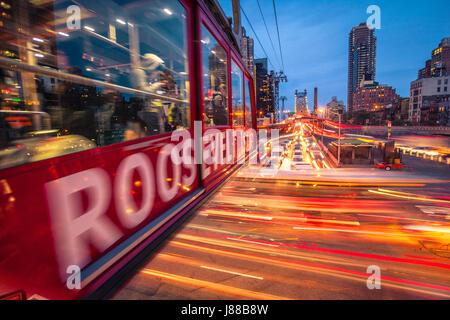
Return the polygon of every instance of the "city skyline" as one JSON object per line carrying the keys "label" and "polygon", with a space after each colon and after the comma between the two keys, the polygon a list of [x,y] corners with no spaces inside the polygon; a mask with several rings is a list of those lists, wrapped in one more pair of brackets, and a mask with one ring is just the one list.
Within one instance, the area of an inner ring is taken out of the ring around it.
{"label": "city skyline", "polygon": [[[344,0],[331,3],[324,1],[308,1],[300,3],[293,0],[283,0],[278,2],[278,17],[280,21],[280,35],[288,83],[283,83],[280,87],[280,95],[287,96],[286,109],[294,111],[295,89],[302,90],[306,89],[311,94],[316,86],[319,90],[318,105],[324,107],[335,95],[347,105],[348,49],[348,36],[352,28],[367,20],[369,16],[365,11],[370,4],[377,4],[381,10],[381,29],[374,32],[377,39],[377,63],[376,80],[393,87],[401,97],[409,97],[409,86],[411,81],[417,79],[417,73],[429,58],[431,51],[436,48],[442,39],[448,36],[449,24],[444,8],[447,4],[443,1],[434,1],[429,3],[398,1],[394,3],[382,0],[375,3],[368,1],[355,2]],[[256,8],[256,1],[241,1],[241,7],[244,9],[276,70],[278,65],[259,12]],[[272,4],[261,3],[270,34],[275,35],[275,30]],[[231,1],[219,0],[227,16],[232,16]],[[259,44],[255,40],[255,58],[261,58],[265,56]],[[242,18],[242,23],[250,37],[255,37],[246,20]],[[313,107],[313,99],[307,99],[310,111]],[[413,33],[419,41],[409,41]],[[297,32],[289,32],[289,30],[300,30]]]}

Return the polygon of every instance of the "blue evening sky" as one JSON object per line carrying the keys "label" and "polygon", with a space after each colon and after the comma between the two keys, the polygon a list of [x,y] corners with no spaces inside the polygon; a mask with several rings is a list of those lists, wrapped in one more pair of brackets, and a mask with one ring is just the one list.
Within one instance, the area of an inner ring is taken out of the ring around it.
{"label": "blue evening sky", "polygon": [[[347,103],[348,35],[352,27],[366,21],[370,15],[366,13],[367,6],[374,4],[381,8],[381,29],[374,32],[377,38],[377,50],[376,81],[393,86],[402,97],[409,97],[409,83],[416,79],[418,70],[424,67],[425,61],[431,57],[431,51],[437,47],[441,39],[450,36],[450,1],[446,0],[409,1],[403,0],[370,1],[360,0],[276,0],[285,69],[289,82],[281,85],[280,94],[287,97],[286,109],[294,110],[294,89],[302,90],[306,88],[308,92],[308,106],[312,108],[314,86],[318,87],[318,106],[324,106],[335,96]],[[276,52],[274,53],[261,17],[256,0],[241,0],[241,4],[276,70],[280,68],[278,46],[272,0],[259,0]],[[218,0],[227,15],[232,17],[231,0]],[[255,38],[255,58],[266,56]],[[243,25],[251,37],[255,37],[244,16],[241,15]]]}

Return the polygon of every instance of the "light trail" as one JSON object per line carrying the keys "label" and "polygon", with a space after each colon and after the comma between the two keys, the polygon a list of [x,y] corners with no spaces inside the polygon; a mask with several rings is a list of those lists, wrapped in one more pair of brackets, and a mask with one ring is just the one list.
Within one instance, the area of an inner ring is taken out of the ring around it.
{"label": "light trail", "polygon": [[[439,263],[437,262],[423,261],[415,259],[399,258],[390,256],[358,252],[345,250],[331,249],[297,244],[279,243],[279,246],[284,247],[301,249],[311,251],[319,252],[327,254],[335,254],[343,256],[349,256],[385,261],[421,265],[437,268],[450,270],[450,264]],[[241,247],[232,245],[224,241],[218,240],[214,240],[209,238],[185,235],[177,235],[177,238],[211,244],[234,248],[235,249],[241,249],[261,252],[268,253],[257,249],[249,247]],[[304,259],[308,257],[297,255],[293,253],[289,253],[272,250],[271,253],[281,256],[286,256]],[[267,241],[254,241],[260,243],[267,243]],[[244,238],[239,240],[245,240]]]}
{"label": "light trail", "polygon": [[262,217],[253,215],[249,215],[245,213],[240,214],[223,211],[214,210],[214,213],[202,213],[198,215],[205,216],[215,216],[234,217],[248,219],[248,218],[260,220],[265,220],[274,221],[278,220],[294,222],[298,221],[306,223],[310,222],[319,223],[342,224],[347,225],[359,226],[361,224],[357,221],[334,220],[328,219],[319,218],[301,217],[286,216],[270,217]]}
{"label": "light trail", "polygon": [[[283,260],[278,258],[257,256],[253,254],[245,254],[227,250],[211,248],[200,245],[195,245],[176,241],[172,241],[171,244],[182,247],[214,253],[242,258],[247,260],[252,259],[259,262],[273,264],[273,265],[286,267],[294,269],[306,271],[323,274],[330,276],[362,281],[366,282],[369,274],[352,270],[339,268],[296,261]],[[396,278],[391,277],[381,276],[384,286],[389,286],[398,288],[404,290],[408,290],[446,298],[450,298],[450,287],[442,286]],[[397,284],[396,283],[413,285],[421,288],[410,287]],[[444,292],[429,291],[429,289],[439,290]],[[394,282],[393,284],[386,281]]]}
{"label": "light trail", "polygon": [[221,269],[208,266],[205,266],[203,265],[199,267],[202,268],[216,271],[221,272],[227,273],[235,275],[243,276],[244,277],[252,278],[262,280],[264,280],[264,278],[262,277],[245,274],[228,270]]}
{"label": "light trail", "polygon": [[279,247],[279,245],[270,244],[262,242],[258,242],[249,240],[234,238],[229,237],[227,238],[228,240],[244,242],[249,243],[260,245],[264,245],[274,247]]}
{"label": "light trail", "polygon": [[265,220],[272,220],[273,218],[274,217],[269,217],[253,215],[248,214],[227,212],[223,212],[215,210],[203,210],[205,211],[199,215],[207,216],[211,215],[226,216],[242,218],[258,219]]}
{"label": "light trail", "polygon": [[[358,234],[367,235],[369,234],[382,236],[387,237],[406,237],[417,238],[421,239],[425,237],[421,235],[408,235],[400,233],[389,233],[378,231],[361,230],[339,229],[326,228],[316,227],[293,227],[293,229],[301,230],[316,231],[326,231],[335,232],[354,233]],[[427,237],[432,238],[440,238],[436,235],[427,235]]]}
{"label": "light trail", "polygon": [[[413,196],[430,199],[434,200],[438,199],[437,200],[445,201],[445,199],[438,198],[429,196],[420,195],[416,194],[408,193],[392,190],[385,189],[379,188],[378,190],[382,192],[387,192],[392,193],[405,195],[409,196]],[[446,202],[450,204],[450,201]]]}
{"label": "light trail", "polygon": [[[377,194],[386,195],[391,197],[404,198],[402,199],[414,200],[425,201],[439,203],[443,203],[450,204],[450,201],[437,199],[427,198],[411,196],[406,196],[398,194],[392,194],[390,190],[386,190],[390,192],[386,192],[373,190],[368,190],[369,192]],[[379,189],[377,190],[381,190],[383,189]]]}
{"label": "light trail", "polygon": [[[258,167],[243,171],[216,194],[193,217],[146,266],[147,271],[159,273],[146,275],[168,280],[170,289],[161,290],[160,295],[182,292],[188,300],[199,296],[190,292],[199,292],[207,297],[238,296],[249,298],[248,292],[236,294],[240,289],[247,290],[252,294],[275,294],[297,299],[324,298],[339,299],[346,296],[370,299],[399,298],[450,298],[450,279],[447,275],[450,269],[450,260],[434,258],[447,242],[450,227],[441,219],[428,216],[424,209],[416,210],[422,198],[437,204],[420,203],[424,206],[450,206],[443,180],[432,180],[426,177],[409,177],[404,173],[386,178],[383,173],[366,173],[362,170],[341,169],[336,173],[325,170],[319,171],[308,165],[309,172],[299,171],[297,176],[292,172],[282,172],[269,178],[258,178]],[[371,274],[365,273],[369,264],[381,267],[383,295],[373,295],[367,290],[366,281]],[[301,150],[309,153],[302,158],[308,158],[321,168],[331,168],[322,154],[311,154],[303,144]],[[155,281],[137,281],[130,285],[153,287]],[[425,191],[404,187],[430,187]],[[194,290],[185,290],[187,285],[192,285]],[[296,141],[289,147],[292,154]],[[199,281],[205,281],[205,286],[198,286]],[[400,191],[388,190],[397,187]],[[404,197],[410,201],[400,201]],[[225,288],[214,286],[223,284]]]}
{"label": "light trail", "polygon": [[[188,235],[181,235],[176,238],[198,242],[204,244],[222,246],[220,247],[231,248],[237,250],[249,251],[258,253],[263,254],[270,254],[287,258],[308,260],[310,261],[328,263],[338,264],[348,266],[355,266],[355,263],[346,261],[337,257],[333,257],[333,259],[328,259],[323,257],[316,254],[313,256],[306,252],[301,252],[295,255],[292,251],[286,252],[287,251],[282,252],[274,250],[272,250],[269,248],[263,250],[263,249],[257,247],[238,245],[229,241],[219,240],[209,238],[192,236]],[[178,241],[174,241],[170,242],[170,245],[177,245]],[[236,252],[234,251],[228,251],[231,252]]]}
{"label": "light trail", "polygon": [[157,258],[173,262],[178,264],[182,264],[195,267],[199,267],[204,269],[208,269],[214,271],[222,272],[241,276],[246,277],[252,278],[260,280],[264,280],[264,278],[259,276],[241,273],[234,270],[227,270],[220,268],[216,265],[211,266],[211,265],[208,266],[204,265],[200,262],[194,261],[193,257],[182,256],[171,252],[166,254],[158,254]]}
{"label": "light trail", "polygon": [[168,280],[174,281],[188,285],[196,287],[202,287],[211,290],[219,291],[231,295],[238,296],[242,296],[250,299],[263,300],[290,300],[290,298],[283,297],[249,290],[243,289],[215,283],[198,279],[195,279],[173,274],[163,272],[155,270],[144,268],[140,272],[146,275],[152,276]]}
{"label": "light trail", "polygon": [[410,218],[395,216],[378,215],[364,214],[359,214],[357,215],[363,216],[372,217],[380,219],[389,220],[401,220],[418,221],[423,222],[436,223],[436,221],[431,220],[427,220],[415,218]]}

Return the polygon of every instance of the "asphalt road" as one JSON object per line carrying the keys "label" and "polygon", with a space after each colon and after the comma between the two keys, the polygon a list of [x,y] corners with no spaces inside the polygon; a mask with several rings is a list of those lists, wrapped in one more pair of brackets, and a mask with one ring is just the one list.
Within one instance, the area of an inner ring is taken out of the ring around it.
{"label": "asphalt road", "polygon": [[[166,242],[160,251],[147,260],[144,266],[115,294],[114,299],[450,299],[450,205],[449,184],[445,182],[429,185],[385,187],[373,186],[351,186],[304,184],[291,180],[243,178],[236,176],[225,185],[201,208],[195,212],[190,220]],[[367,281],[374,271],[367,270],[369,266],[381,273],[380,288],[368,289]]]}

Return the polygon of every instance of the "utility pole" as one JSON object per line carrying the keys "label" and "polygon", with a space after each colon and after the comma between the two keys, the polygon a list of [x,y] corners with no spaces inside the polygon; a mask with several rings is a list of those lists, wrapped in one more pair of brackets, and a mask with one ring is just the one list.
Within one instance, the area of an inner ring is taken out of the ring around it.
{"label": "utility pole", "polygon": [[240,5],[240,1],[238,0],[232,0],[233,20],[233,28],[232,30],[236,39],[239,50],[242,50],[241,45],[242,32],[241,23]]}
{"label": "utility pole", "polygon": [[343,112],[343,110],[341,109],[337,111],[339,112],[334,112],[330,110],[329,113],[336,114],[337,114],[339,118],[338,137],[338,157],[337,162],[338,160],[338,166],[340,166],[340,162],[341,144],[341,119]]}
{"label": "utility pole", "polygon": [[282,115],[281,120],[284,120],[285,119],[285,115],[284,110],[285,112],[284,108],[285,110],[285,102],[287,99],[287,97],[283,96],[280,97],[280,98],[282,102],[282,106],[281,113]]}
{"label": "utility pole", "polygon": [[317,112],[318,104],[317,100],[318,102],[318,89],[316,86],[314,89],[314,111],[315,115]]}
{"label": "utility pole", "polygon": [[[338,112],[339,122],[339,132],[338,149],[338,166],[340,166],[340,161],[341,145],[341,119],[342,113],[340,112]],[[341,111],[340,109],[339,111]]]}
{"label": "utility pole", "polygon": [[[322,120],[322,133],[321,140],[323,146],[324,129],[324,121],[325,121],[323,117]],[[324,115],[323,116],[324,118]]]}
{"label": "utility pole", "polygon": [[273,69],[270,73],[271,78],[272,77],[274,84],[274,109],[277,122],[279,121],[279,83],[282,82],[288,82],[287,77],[282,70],[278,73],[279,72],[274,72]]}

